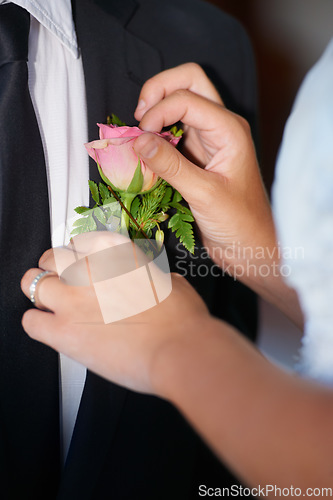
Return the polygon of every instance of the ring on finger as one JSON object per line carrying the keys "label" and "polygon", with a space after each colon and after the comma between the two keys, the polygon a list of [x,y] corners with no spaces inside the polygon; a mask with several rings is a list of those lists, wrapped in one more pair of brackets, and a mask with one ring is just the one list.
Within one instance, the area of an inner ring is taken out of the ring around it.
{"label": "ring on finger", "polygon": [[31,283],[29,289],[29,297],[31,302],[35,305],[36,305],[36,299],[37,285],[45,278],[51,276],[57,276],[57,273],[56,273],[52,271],[43,271],[36,276]]}

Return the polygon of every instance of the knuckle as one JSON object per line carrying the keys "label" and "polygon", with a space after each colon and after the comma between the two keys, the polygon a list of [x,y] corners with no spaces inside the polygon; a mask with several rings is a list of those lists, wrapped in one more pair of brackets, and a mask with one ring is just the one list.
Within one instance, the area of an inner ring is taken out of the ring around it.
{"label": "knuckle", "polygon": [[[23,329],[27,332],[29,336],[34,336],[35,338],[34,330],[35,332],[35,326],[38,326],[38,316],[39,312],[35,309],[29,309],[23,314],[21,322],[22,324]],[[37,314],[37,319],[36,317]]]}
{"label": "knuckle", "polygon": [[139,96],[139,100],[141,98],[144,93],[145,93],[146,89],[148,89],[151,83],[151,79],[153,78],[150,78],[148,79],[142,84]]}
{"label": "knuckle", "polygon": [[81,256],[79,257],[87,256],[91,255],[101,250],[104,250],[123,243],[129,239],[123,235],[106,231],[99,231],[97,232],[91,232],[85,233],[75,236],[73,240],[75,244],[75,252]]}
{"label": "knuckle", "polygon": [[39,261],[38,265],[41,267],[41,265],[46,263],[53,255],[53,249],[47,249],[40,258]]}
{"label": "knuckle", "polygon": [[235,115],[236,117],[236,119],[241,128],[243,132],[247,136],[251,135],[251,128],[249,122],[243,117],[239,115]]}
{"label": "knuckle", "polygon": [[145,81],[145,82],[142,87],[140,96],[143,92],[144,92],[148,90],[153,85],[154,85],[156,78],[156,74],[155,76],[151,77]]}
{"label": "knuckle", "polygon": [[213,201],[215,202],[216,197],[221,185],[221,176],[213,172],[205,171],[201,178],[200,182],[197,183],[196,192],[196,206],[200,209],[207,210],[207,202],[210,203]]}
{"label": "knuckle", "polygon": [[182,100],[187,99],[188,99],[191,94],[191,92],[189,90],[185,89],[177,89],[174,93],[174,95],[178,98]]}
{"label": "knuckle", "polygon": [[205,73],[204,72],[201,66],[197,63],[193,62],[190,62],[186,64],[187,67],[191,72],[192,73],[196,75],[199,74],[201,75]]}
{"label": "knuckle", "polygon": [[141,89],[139,99],[143,99],[147,102],[151,102],[151,100],[157,99],[161,99],[164,95],[165,92],[164,87],[164,77],[162,72],[158,74],[153,76],[146,80]]}
{"label": "knuckle", "polygon": [[179,155],[175,151],[173,157],[169,156],[168,168],[167,166],[168,175],[169,179],[170,179],[174,178],[178,176],[181,170],[182,166],[182,161]]}

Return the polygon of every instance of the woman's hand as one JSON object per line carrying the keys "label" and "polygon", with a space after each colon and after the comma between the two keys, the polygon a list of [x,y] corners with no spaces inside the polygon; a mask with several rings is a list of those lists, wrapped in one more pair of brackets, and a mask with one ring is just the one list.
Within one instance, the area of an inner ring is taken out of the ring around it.
{"label": "woman's hand", "polygon": [[[177,104],[175,97],[187,96],[190,93],[200,96],[218,105],[223,106],[223,101],[212,83],[208,78],[200,66],[194,63],[188,63],[177,67],[164,71],[156,75],[145,83],[140,93],[138,106],[135,112],[135,118],[140,121],[141,120],[140,126],[145,130],[154,132],[156,128],[161,129],[162,127],[171,125],[172,115],[174,111],[178,116]],[[210,148],[213,152],[217,149],[208,136],[208,144],[206,141],[204,131],[200,129],[203,124],[198,123],[198,127],[190,126],[184,121],[184,134],[182,142],[182,149],[185,153],[187,158],[190,158],[194,163],[203,167],[208,163],[207,155],[211,153]],[[159,107],[153,114],[147,112],[163,100],[163,107]],[[173,103],[175,105],[173,109],[168,107]],[[181,119],[179,116],[173,123]]]}
{"label": "woman's hand", "polygon": [[134,149],[150,168],[175,187],[183,196],[189,204],[201,232],[203,242],[216,262],[222,267],[237,265],[239,259],[232,250],[236,245],[239,249],[261,246],[275,247],[275,236],[270,207],[262,181],[249,126],[245,120],[225,108],[221,99],[213,85],[199,66],[191,63],[165,71],[148,80],[142,88],[135,116],[140,122],[140,127],[149,132],[155,132],[180,120],[184,123],[185,132],[184,137],[185,150],[194,163],[172,148],[164,141],[150,134],[139,137],[134,144]]}
{"label": "woman's hand", "polygon": [[191,63],[165,71],[148,80],[142,88],[135,116],[140,122],[140,127],[147,132],[159,132],[162,128],[182,120],[185,130],[184,144],[187,158],[161,138],[149,133],[141,135],[134,143],[135,152],[144,160],[148,167],[175,187],[189,204],[201,233],[201,238],[211,257],[223,270],[244,283],[264,298],[278,307],[300,327],[304,321],[295,292],[286,286],[280,274],[279,257],[271,208],[264,188],[248,123],[241,117],[226,109],[216,90],[200,67]]}
{"label": "woman's hand", "polygon": [[[156,364],[162,351],[175,342],[181,342],[191,335],[191,331],[201,324],[204,332],[206,322],[211,321],[206,307],[201,299],[185,279],[175,274],[171,275],[172,290],[168,297],[152,307],[138,314],[134,314],[150,297],[141,268],[137,274],[123,275],[118,279],[111,280],[101,287],[101,283],[92,283],[91,279],[95,271],[91,266],[97,261],[107,273],[131,265],[128,261],[131,257],[126,257],[125,244],[133,245],[130,241],[121,236],[110,233],[89,233],[73,238],[72,248],[49,249],[41,258],[39,264],[40,269],[29,269],[22,279],[22,290],[29,298],[29,287],[34,278],[43,270],[53,271],[64,277],[52,276],[41,280],[37,287],[37,306],[47,310],[30,309],[24,314],[22,322],[24,329],[31,337],[48,345],[85,365],[91,370],[108,379],[132,389],[142,392],[156,393]],[[170,279],[170,275],[166,275],[150,262],[150,270],[157,293]],[[117,257],[107,263],[108,256],[105,252],[116,248],[120,250]],[[132,257],[140,261],[140,251],[136,246]],[[110,318],[119,318],[120,310],[124,319],[111,322]]]}

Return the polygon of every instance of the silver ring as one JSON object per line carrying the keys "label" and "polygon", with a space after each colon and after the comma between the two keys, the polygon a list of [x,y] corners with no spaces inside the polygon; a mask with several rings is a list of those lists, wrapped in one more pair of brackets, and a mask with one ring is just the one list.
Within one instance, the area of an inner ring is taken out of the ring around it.
{"label": "silver ring", "polygon": [[45,277],[48,275],[55,275],[57,274],[52,271],[44,271],[42,272],[36,276],[30,285],[29,290],[30,297],[30,301],[34,304],[36,304],[36,298],[35,296],[37,284]]}

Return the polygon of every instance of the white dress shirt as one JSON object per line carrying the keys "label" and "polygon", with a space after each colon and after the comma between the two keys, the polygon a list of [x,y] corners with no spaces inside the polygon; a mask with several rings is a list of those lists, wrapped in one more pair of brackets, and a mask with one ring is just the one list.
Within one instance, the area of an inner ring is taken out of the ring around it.
{"label": "white dress shirt", "polygon": [[290,116],[287,122],[277,163],[273,194],[275,220],[280,241],[287,250],[283,262],[290,266],[289,284],[297,290],[305,318],[305,327],[302,351],[301,369],[303,373],[322,382],[333,385],[333,38],[321,58],[307,75],[299,91]]}
{"label": "white dress shirt", "polygon": [[[53,247],[62,246],[68,243],[69,235],[65,233],[66,220],[73,217],[75,206],[88,205],[89,199],[88,177],[89,173],[88,158],[84,145],[88,138],[85,88],[82,61],[79,52],[73,20],[70,0],[12,0],[12,2],[28,10],[31,15],[31,26],[29,38],[29,87],[40,130],[44,150],[47,172],[50,206],[50,216]],[[69,446],[80,402],[86,375],[86,368],[61,354],[60,361],[61,392],[60,398],[63,459],[65,460]],[[0,0],[0,4],[10,2]]]}

